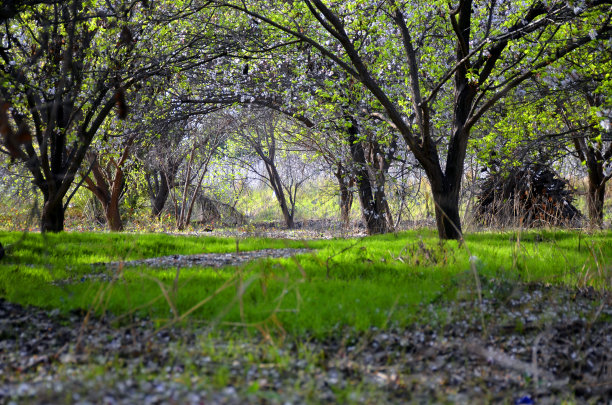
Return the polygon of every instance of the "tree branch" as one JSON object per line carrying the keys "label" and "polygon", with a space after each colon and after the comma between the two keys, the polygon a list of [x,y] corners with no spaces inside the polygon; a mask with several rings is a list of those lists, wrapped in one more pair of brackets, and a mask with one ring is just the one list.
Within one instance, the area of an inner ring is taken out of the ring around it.
{"label": "tree branch", "polygon": [[[543,61],[538,64],[531,69],[521,74],[512,80],[492,96],[489,100],[473,113],[465,125],[466,130],[470,129],[486,111],[487,111],[498,101],[502,98],[512,89],[516,87],[527,79],[533,76],[541,69],[562,58],[566,55],[587,43],[593,41],[589,36],[585,36],[576,39],[570,40],[569,44],[561,48],[558,48]],[[612,30],[608,25],[598,31],[598,38],[603,39],[608,39]]]}

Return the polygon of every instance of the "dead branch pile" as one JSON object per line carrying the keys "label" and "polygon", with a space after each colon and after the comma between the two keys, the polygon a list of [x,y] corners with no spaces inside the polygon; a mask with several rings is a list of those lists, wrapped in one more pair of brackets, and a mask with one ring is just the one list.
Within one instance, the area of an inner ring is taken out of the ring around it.
{"label": "dead branch pile", "polygon": [[497,172],[492,172],[482,181],[476,207],[476,220],[486,226],[522,226],[527,227],[550,226],[578,226],[583,215],[572,205],[573,197],[573,191],[569,186],[567,181],[561,178],[548,167],[541,164],[531,164],[511,169],[507,173]]}
{"label": "dead branch pile", "polygon": [[199,204],[201,212],[197,216],[201,224],[207,225],[216,224],[214,225],[233,226],[242,225],[246,223],[246,219],[242,213],[241,213],[232,206],[228,204],[206,196],[201,195],[199,199]]}

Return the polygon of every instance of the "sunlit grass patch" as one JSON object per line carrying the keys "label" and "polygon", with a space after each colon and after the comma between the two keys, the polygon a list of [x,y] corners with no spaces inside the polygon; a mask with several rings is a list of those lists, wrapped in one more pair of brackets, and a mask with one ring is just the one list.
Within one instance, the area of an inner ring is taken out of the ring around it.
{"label": "sunlit grass patch", "polygon": [[[49,235],[6,233],[0,235],[10,254],[0,263],[0,296],[21,303],[66,310],[91,308],[100,313],[107,311],[119,316],[133,314],[146,315],[163,325],[169,322],[194,323],[216,326],[248,327],[272,334],[300,333],[323,335],[349,327],[363,331],[371,327],[405,326],[430,316],[436,311],[422,311],[427,305],[444,300],[462,299],[477,300],[477,288],[470,264],[474,263],[482,283],[483,295],[496,293],[493,283],[545,283],[572,287],[590,287],[610,290],[612,246],[609,232],[589,234],[575,232],[545,231],[482,233],[468,235],[464,245],[455,241],[440,242],[433,231],[421,230],[363,238],[308,241],[297,241],[248,238],[239,241],[238,248],[242,251],[269,248],[311,248],[310,252],[289,258],[257,260],[238,267],[161,269],[142,266],[122,266],[107,268],[95,263],[116,262],[175,254],[236,252],[236,240],[231,238],[190,237],[184,236],[93,233]],[[57,285],[51,282],[70,278],[72,283]]]}

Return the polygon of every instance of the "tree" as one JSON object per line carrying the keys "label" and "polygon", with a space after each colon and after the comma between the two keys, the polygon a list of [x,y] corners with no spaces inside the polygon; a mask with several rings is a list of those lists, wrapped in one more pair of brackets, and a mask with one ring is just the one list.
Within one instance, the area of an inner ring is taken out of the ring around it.
{"label": "tree", "polygon": [[[352,181],[356,182],[363,215],[369,234],[383,233],[393,228],[389,207],[384,194],[385,177],[390,165],[390,154],[381,160],[380,148],[384,141],[375,139],[378,133],[365,124],[366,118],[356,107],[359,102],[351,102],[359,97],[357,88],[339,89],[329,77],[346,76],[344,72],[336,72],[333,65],[324,61],[312,61],[309,53],[305,57],[299,49],[291,49],[288,54],[276,55],[260,43],[261,33],[257,29],[254,33],[240,34],[246,44],[241,51],[248,56],[247,69],[234,75],[226,73],[234,71],[239,59],[230,57],[218,60],[210,67],[214,73],[198,75],[194,72],[189,72],[198,86],[189,87],[186,94],[178,96],[180,106],[189,105],[193,110],[192,114],[201,114],[201,106],[217,106],[222,109],[224,105],[237,104],[245,106],[262,106],[294,118],[310,130],[310,140],[305,143],[299,141],[302,131],[295,132],[291,143],[320,146],[320,142],[312,142],[312,135],[332,131],[340,137],[340,143],[346,143],[349,162],[333,164],[341,190],[341,207],[343,218],[348,218],[352,196],[346,185]],[[358,129],[359,135],[349,133],[349,128]],[[327,148],[320,148],[315,153],[328,153]],[[348,146],[350,138],[354,144],[351,150]],[[351,127],[350,120],[355,120],[356,126]],[[327,160],[337,161],[337,155]],[[363,160],[350,161],[354,158]],[[345,168],[351,172],[344,173]]]}
{"label": "tree", "polygon": [[[289,230],[295,228],[294,216],[298,190],[307,178],[304,167],[295,167],[298,163],[298,159],[282,147],[282,132],[290,130],[291,126],[289,119],[274,111],[263,109],[240,110],[230,112],[235,122],[234,126],[236,134],[236,140],[242,145],[240,154],[244,156],[235,156],[239,160],[266,183],[273,191],[282,213],[286,225]],[[258,160],[262,163],[264,171],[250,161],[249,152],[254,152]]]}
{"label": "tree", "polygon": [[306,127],[302,128],[287,139],[287,142],[296,147],[308,151],[314,155],[314,158],[321,162],[324,166],[322,170],[333,175],[336,179],[338,187],[339,205],[340,220],[345,228],[349,226],[351,208],[353,203],[355,182],[355,177],[352,168],[350,153],[347,141],[336,132],[345,130],[340,128],[335,125],[327,125],[315,126],[310,128]]}
{"label": "tree", "polygon": [[348,117],[350,123],[347,129],[348,139],[352,161],[353,174],[356,180],[357,192],[362,207],[362,211],[368,234],[377,234],[386,233],[389,229],[393,229],[393,222],[388,203],[386,199],[384,186],[385,182],[385,176],[389,168],[395,147],[388,148],[387,153],[381,151],[380,146],[376,141],[371,139],[367,144],[369,150],[366,153],[366,141],[361,137],[359,125],[354,118]]}
{"label": "tree", "polygon": [[565,58],[564,62],[551,65],[547,72],[537,75],[519,87],[512,95],[512,100],[502,104],[495,120],[482,124],[487,127],[488,133],[482,140],[474,142],[488,166],[492,163],[505,165],[502,159],[511,159],[513,164],[538,162],[547,164],[575,159],[574,167],[583,168],[587,181],[587,206],[591,226],[603,227],[603,212],[606,184],[612,176],[612,140],[610,123],[612,112],[612,101],[610,89],[612,82],[609,72],[612,67],[612,61],[609,44],[604,41],[592,44]]}
{"label": "tree", "polygon": [[[2,38],[3,44],[0,55],[4,62],[1,73],[3,105],[0,116],[5,152],[26,165],[43,196],[43,204],[40,227],[42,232],[63,230],[64,213],[70,199],[64,200],[99,128],[116,105],[119,117],[124,118],[126,113],[126,92],[138,76],[138,72],[121,66],[130,67],[133,44],[127,16],[103,7],[87,6],[78,0],[50,5],[40,5],[29,8],[13,20]],[[123,2],[122,5],[136,5]]]}
{"label": "tree", "polygon": [[167,91],[174,83],[167,77],[155,77],[147,80],[147,86],[140,91],[135,100],[135,107],[132,111],[131,119],[128,125],[131,132],[139,135],[134,147],[134,157],[138,162],[151,205],[151,218],[159,218],[164,208],[172,187],[174,187],[176,176],[184,159],[180,146],[185,136],[185,129],[188,124],[188,119],[176,117],[182,112],[170,109],[166,106],[170,104],[170,97]]}
{"label": "tree", "polygon": [[[606,184],[612,177],[612,136],[610,132],[596,126],[590,126],[580,135],[573,136],[573,144],[579,159],[587,168],[588,187],[587,194],[587,205],[591,226],[603,228],[604,205],[606,190]],[[587,96],[588,107],[593,107],[602,106],[598,102],[597,97],[591,97]],[[564,119],[570,131],[576,131],[575,127],[569,119],[565,115]],[[602,120],[605,126],[610,127],[609,121]],[[560,109],[562,114],[566,114],[568,112],[561,107]]]}
{"label": "tree", "polygon": [[140,145],[139,152],[139,159],[144,165],[144,173],[151,206],[151,217],[155,218],[159,218],[164,208],[171,191],[175,184],[175,180],[184,157],[182,154],[177,153],[182,138],[184,134],[182,130],[179,126],[183,121],[179,122],[169,123],[157,128],[161,130],[156,134],[159,138],[149,140]]}
{"label": "tree", "polygon": [[5,0],[0,7],[0,23],[4,23],[4,21],[10,20],[16,17],[20,13],[34,6],[41,4],[49,4],[47,5],[59,4],[65,0]]}
{"label": "tree", "polygon": [[83,174],[84,183],[86,188],[91,191],[100,202],[103,208],[108,226],[111,231],[119,231],[123,230],[123,225],[120,213],[120,201],[125,191],[126,179],[126,168],[136,138],[136,134],[131,134],[118,145],[114,145],[118,153],[115,157],[113,151],[106,150],[106,153],[99,151],[97,153],[89,152],[87,158],[90,167],[87,173]]}
{"label": "tree", "polygon": [[[612,177],[612,103],[612,79],[609,72],[612,67],[612,59],[609,45],[602,44],[603,52],[599,53],[592,49],[586,49],[577,56],[581,59],[570,58],[569,73],[562,79],[548,78],[548,84],[541,83],[541,89],[546,96],[543,101],[552,104],[557,120],[563,123],[565,139],[569,138],[577,158],[586,169],[587,175],[587,207],[591,226],[602,228],[603,224],[606,184]],[[553,90],[564,84],[570,87],[561,92]]]}
{"label": "tree", "polygon": [[514,2],[499,3],[493,0],[487,4],[464,0],[446,10],[446,2],[402,3],[394,1],[363,2],[349,1],[324,3],[319,0],[306,0],[299,2],[264,2],[252,0],[248,2],[217,1],[219,5],[240,11],[272,28],[271,42],[286,43],[286,36],[298,40],[305,46],[315,49],[367,90],[374,100],[369,103],[375,114],[378,106],[384,111],[382,118],[400,134],[428,177],[436,207],[436,219],[439,236],[443,239],[460,238],[459,197],[470,130],[488,110],[513,89],[551,64],[596,38],[600,40],[610,38],[610,1],[586,1],[573,7],[563,1],[531,2],[527,6]]}
{"label": "tree", "polygon": [[[3,151],[26,165],[43,197],[40,231],[61,231],[74,180],[101,125],[112,116],[111,112],[116,106],[118,118],[127,118],[129,98],[150,78],[156,76],[171,78],[194,64],[217,57],[219,41],[210,28],[215,10],[201,6],[196,9],[202,19],[194,23],[184,5],[174,2],[150,2],[139,0],[82,1],[72,0],[67,2],[51,1],[15,1],[8,5],[6,15],[12,19],[0,35],[1,83],[0,131],[4,139]],[[222,41],[221,52],[227,52],[226,42]],[[188,36],[183,33],[188,28],[192,29]],[[201,52],[208,55],[202,59]]]}
{"label": "tree", "polygon": [[[174,203],[177,229],[182,230],[189,226],[194,206],[201,189],[204,178],[208,170],[208,166],[217,149],[224,141],[228,133],[228,120],[217,114],[190,120],[185,130],[185,135],[181,142],[183,147],[178,153],[183,157],[183,163],[179,169],[178,175],[182,177],[182,191],[170,186],[170,194]],[[167,179],[167,184],[172,184],[171,179]]]}

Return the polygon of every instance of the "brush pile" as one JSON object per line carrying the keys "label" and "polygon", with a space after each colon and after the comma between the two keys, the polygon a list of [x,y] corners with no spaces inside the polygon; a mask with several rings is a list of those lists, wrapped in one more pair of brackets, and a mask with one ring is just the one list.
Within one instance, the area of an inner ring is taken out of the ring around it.
{"label": "brush pile", "polygon": [[201,224],[206,225],[218,224],[225,226],[237,226],[245,224],[246,220],[245,216],[232,206],[212,198],[202,195],[199,198],[199,213],[197,207],[195,216]]}
{"label": "brush pile", "polygon": [[476,220],[486,226],[520,226],[527,227],[550,226],[579,226],[582,216],[578,209],[572,204],[573,198],[573,191],[569,186],[567,181],[561,178],[548,167],[541,164],[528,164],[505,172],[499,171],[490,172],[481,184],[476,206]]}

